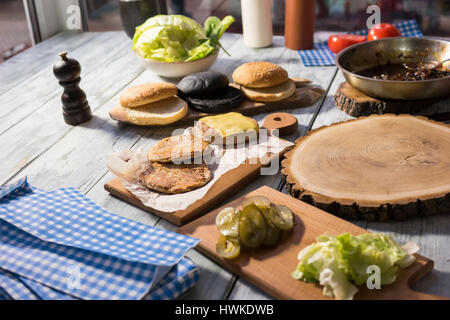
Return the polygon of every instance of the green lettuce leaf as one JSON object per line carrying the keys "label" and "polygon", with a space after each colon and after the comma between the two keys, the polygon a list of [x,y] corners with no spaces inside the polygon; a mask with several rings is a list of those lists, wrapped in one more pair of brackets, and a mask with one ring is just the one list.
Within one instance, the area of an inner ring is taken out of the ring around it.
{"label": "green lettuce leaf", "polygon": [[417,245],[411,244],[401,247],[389,236],[379,233],[371,233],[354,236],[347,233],[336,236],[324,234],[318,237],[314,243],[302,249],[298,254],[299,263],[296,270],[290,275],[296,279],[307,282],[317,282],[322,285],[324,294],[339,299],[352,299],[357,290],[355,285],[363,285],[371,275],[366,269],[373,264],[380,268],[380,285],[386,285],[395,281],[399,267],[404,268],[414,263],[414,254],[418,249]]}
{"label": "green lettuce leaf", "polygon": [[235,21],[234,17],[230,16],[227,16],[222,20],[214,16],[211,16],[206,19],[204,24],[207,37],[210,38],[215,37],[213,38],[220,39],[223,34],[230,25]]}
{"label": "green lettuce leaf", "polygon": [[149,19],[143,24],[137,27],[135,33],[133,40],[133,50],[142,58],[157,60],[167,62],[193,61],[204,58],[214,53],[220,45],[219,40],[225,30],[234,22],[234,18],[230,16],[225,17],[222,21],[216,17],[209,17],[204,23],[208,28],[208,32],[198,23],[192,19],[181,15],[158,15]]}

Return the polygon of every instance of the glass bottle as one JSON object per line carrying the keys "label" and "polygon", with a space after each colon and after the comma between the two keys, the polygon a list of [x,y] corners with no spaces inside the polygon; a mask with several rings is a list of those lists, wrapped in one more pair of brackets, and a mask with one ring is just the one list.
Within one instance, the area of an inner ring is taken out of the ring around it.
{"label": "glass bottle", "polygon": [[244,42],[248,47],[257,48],[270,46],[272,43],[272,23],[271,0],[241,0],[242,25]]}

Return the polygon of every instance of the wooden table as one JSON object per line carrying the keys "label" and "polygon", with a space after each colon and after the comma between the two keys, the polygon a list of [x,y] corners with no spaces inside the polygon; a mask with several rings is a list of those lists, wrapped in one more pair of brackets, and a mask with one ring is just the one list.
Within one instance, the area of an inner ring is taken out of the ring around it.
{"label": "wooden table", "polygon": [[[101,33],[61,33],[5,62],[0,65],[0,186],[27,175],[32,185],[46,189],[74,186],[110,211],[146,224],[173,230],[174,226],[150,214],[110,196],[103,188],[104,183],[113,177],[106,167],[106,157],[114,151],[129,148],[140,148],[147,149],[159,140],[169,135],[174,128],[152,129],[120,126],[109,118],[108,111],[118,104],[118,97],[122,90],[131,85],[161,80],[157,76],[144,69],[131,49],[131,42],[123,32],[105,32]],[[314,106],[290,110],[298,119],[299,129],[296,135],[287,138],[292,141],[309,130],[350,118],[334,106],[333,94],[344,78],[335,66],[319,67],[303,67],[297,52],[284,48],[282,37],[274,37],[274,47],[261,49],[250,49],[245,46],[241,34],[224,34],[222,45],[231,53],[230,57],[221,52],[217,61],[212,68],[230,74],[235,68],[245,62],[259,60],[271,61],[284,67],[292,77],[302,77],[310,79],[327,91],[327,96],[321,99]],[[393,235],[396,240],[402,242],[410,240],[416,241],[421,247],[420,253],[435,261],[435,270],[416,286],[421,291],[450,297],[450,214],[395,223],[358,222],[358,224],[373,231],[380,231]],[[270,299],[267,295],[243,280],[225,270],[196,251],[192,251],[188,254],[200,268],[200,282],[182,297],[189,299]],[[74,127],[65,124],[62,119],[60,97],[62,90],[52,73],[52,64],[58,60],[58,52],[67,50],[71,56],[79,60],[82,66],[82,77],[81,86],[86,92],[94,117],[90,122]],[[263,185],[285,191],[280,174],[258,178],[235,198]],[[265,115],[254,117],[261,123]]]}

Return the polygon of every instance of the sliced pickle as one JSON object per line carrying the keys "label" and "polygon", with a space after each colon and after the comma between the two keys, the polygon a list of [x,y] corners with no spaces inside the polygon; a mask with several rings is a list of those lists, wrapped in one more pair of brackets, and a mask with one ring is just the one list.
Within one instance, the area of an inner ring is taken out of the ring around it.
{"label": "sliced pickle", "polygon": [[271,206],[273,210],[270,210],[270,219],[272,223],[280,229],[285,230],[289,230],[293,228],[294,223],[293,214],[289,208],[285,206],[279,205],[275,206]]}
{"label": "sliced pickle", "polygon": [[281,230],[273,224],[273,223],[270,219],[270,211],[275,209],[271,208],[265,208],[261,210],[265,219],[266,224],[267,228],[267,233],[265,239],[264,239],[262,244],[266,246],[272,246],[276,245],[279,241],[281,233]]}
{"label": "sliced pickle", "polygon": [[264,208],[268,208],[272,205],[271,204],[270,200],[263,196],[251,196],[253,197],[244,198],[241,204],[242,208],[244,208],[249,205],[252,204],[256,205],[257,207],[261,209]]}
{"label": "sliced pickle", "polygon": [[257,206],[253,204],[249,204],[243,208],[239,221],[239,236],[242,243],[247,247],[251,248],[255,248],[261,245],[265,238],[267,233],[267,229],[264,217],[260,210]]}
{"label": "sliced pickle", "polygon": [[220,233],[225,236],[237,238],[239,234],[239,218],[240,212],[238,209],[231,207],[226,207],[217,214],[216,219],[216,225]]}
{"label": "sliced pickle", "polygon": [[216,244],[216,251],[219,256],[225,259],[233,259],[238,257],[240,253],[240,244],[238,239],[228,237],[221,235],[220,235]]}

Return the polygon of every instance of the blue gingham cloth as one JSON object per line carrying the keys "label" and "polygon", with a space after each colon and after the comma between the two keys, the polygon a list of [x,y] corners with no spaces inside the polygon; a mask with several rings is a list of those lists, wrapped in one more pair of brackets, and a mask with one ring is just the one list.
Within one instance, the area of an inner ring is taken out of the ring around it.
{"label": "blue gingham cloth", "polygon": [[[298,50],[302,61],[305,66],[321,66],[334,65],[335,54],[329,50],[328,45],[328,41],[322,41],[314,44],[314,50]],[[417,20],[409,20],[407,21],[393,23],[399,30],[403,36],[410,37],[423,37],[423,35],[416,21]],[[366,36],[368,32],[367,29],[349,33],[352,34],[363,35]]]}
{"label": "blue gingham cloth", "polygon": [[[13,299],[20,300],[36,300],[40,299],[47,300],[72,300],[77,298],[57,290],[29,279],[21,277],[0,268],[0,283],[3,287],[0,287],[0,300],[9,300]],[[168,300],[177,298],[183,293],[194,285],[199,279],[198,269],[188,258],[183,258],[178,264],[174,266],[166,276],[158,283],[156,287],[143,297],[144,300]]]}
{"label": "blue gingham cloth", "polygon": [[195,246],[200,240],[168,231],[150,227],[110,213],[96,204],[74,188],[63,188],[52,191],[45,191],[30,186],[24,178],[15,183],[0,188],[0,253],[0,298],[28,299],[172,299],[181,294],[198,281],[198,270],[190,260],[184,257],[186,251]]}

